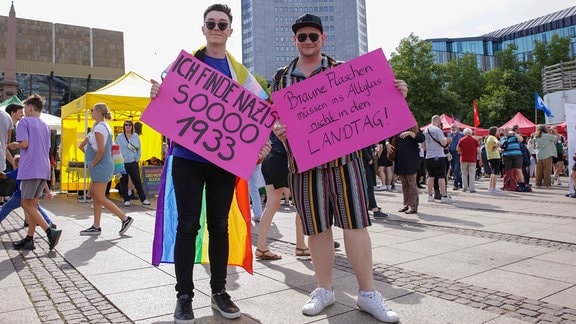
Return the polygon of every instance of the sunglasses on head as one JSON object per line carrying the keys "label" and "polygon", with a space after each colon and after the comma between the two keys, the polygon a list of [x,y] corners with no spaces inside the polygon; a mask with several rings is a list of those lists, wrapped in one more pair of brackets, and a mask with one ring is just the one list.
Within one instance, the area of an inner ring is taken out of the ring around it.
{"label": "sunglasses on head", "polygon": [[208,30],[212,30],[217,26],[220,31],[223,31],[228,29],[229,23],[227,22],[219,22],[217,23],[213,21],[207,21],[205,22],[205,26]]}
{"label": "sunglasses on head", "polygon": [[320,34],[316,33],[307,33],[309,34],[304,33],[300,33],[296,35],[297,40],[300,42],[305,42],[308,38],[313,42],[315,42],[319,40],[320,36]]}

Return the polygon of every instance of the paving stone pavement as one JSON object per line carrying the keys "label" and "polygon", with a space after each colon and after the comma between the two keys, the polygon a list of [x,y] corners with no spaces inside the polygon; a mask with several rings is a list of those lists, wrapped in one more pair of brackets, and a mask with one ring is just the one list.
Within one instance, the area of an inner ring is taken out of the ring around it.
{"label": "paving stone pavement", "polygon": [[[486,182],[480,181],[477,194],[449,191],[455,198],[454,204],[427,203],[422,192],[418,216],[393,212],[401,206],[401,192],[376,192],[378,204],[391,216],[384,220],[374,220],[370,229],[373,248],[375,281],[391,307],[399,313],[402,323],[576,323],[576,199],[565,198],[566,186],[529,193],[510,193],[494,194],[481,191]],[[21,210],[17,210],[1,223],[0,288],[14,297],[11,302],[0,303],[0,323],[166,323],[171,321],[174,302],[174,281],[171,265],[155,267],[149,265],[150,247],[154,218],[154,206],[134,206],[122,209],[137,217],[130,237],[119,239],[113,235],[103,235],[93,242],[77,234],[91,223],[91,210],[88,204],[77,203],[76,198],[63,194],[41,204],[55,215],[54,220],[64,231],[62,242],[54,251],[49,251],[44,233],[37,231],[35,251],[12,251],[11,244],[24,236]],[[373,322],[374,318],[355,310],[355,300],[345,296],[355,296],[353,271],[346,258],[344,247],[337,250],[334,269],[338,303],[320,316],[307,317],[297,313],[314,285],[311,261],[294,257],[294,209],[284,205],[275,217],[269,240],[269,248],[285,256],[280,262],[255,262],[254,276],[246,276],[241,272],[229,271],[229,288],[243,312],[240,323],[297,323],[328,322],[332,323]],[[202,300],[208,297],[207,274],[198,274],[198,303],[194,305],[198,323],[228,322],[211,311],[209,303]],[[102,265],[99,256],[118,251],[134,255],[137,266]],[[138,273],[152,271],[155,278],[142,278],[142,287],[124,288],[121,279],[112,279],[122,273]],[[244,293],[230,285],[251,287],[253,280],[262,280],[261,287],[252,287],[253,293]],[[292,307],[278,308],[273,299],[282,295]],[[103,228],[119,226],[116,218],[104,217]],[[131,304],[133,296],[141,296],[144,306]],[[335,239],[343,244],[341,231],[335,230]],[[257,224],[253,223],[253,242],[257,237]],[[160,271],[163,279],[156,279]]]}

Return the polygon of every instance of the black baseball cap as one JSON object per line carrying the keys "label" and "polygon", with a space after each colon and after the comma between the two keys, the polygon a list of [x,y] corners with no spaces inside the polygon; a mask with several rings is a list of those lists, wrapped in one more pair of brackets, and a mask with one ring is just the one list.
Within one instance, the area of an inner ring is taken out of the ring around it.
{"label": "black baseball cap", "polygon": [[304,27],[308,26],[318,28],[323,34],[323,27],[322,22],[320,17],[310,14],[307,13],[299,17],[292,26],[292,31],[296,34],[297,30],[303,27]]}

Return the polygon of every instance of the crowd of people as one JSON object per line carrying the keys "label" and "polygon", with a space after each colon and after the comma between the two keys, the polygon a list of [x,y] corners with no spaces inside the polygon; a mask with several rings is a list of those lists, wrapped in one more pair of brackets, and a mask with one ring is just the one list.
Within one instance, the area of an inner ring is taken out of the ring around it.
{"label": "crowd of people", "polygon": [[[416,125],[379,142],[308,170],[300,170],[290,143],[297,140],[289,136],[289,126],[277,120],[266,144],[259,148],[258,165],[254,168],[249,182],[254,224],[259,226],[254,257],[258,260],[271,261],[282,259],[282,255],[270,250],[267,239],[274,216],[279,210],[282,198],[293,203],[296,213],[296,244],[294,254],[299,257],[311,257],[317,285],[301,308],[304,315],[315,316],[336,303],[333,270],[335,256],[333,226],[342,229],[346,255],[355,275],[358,288],[357,306],[381,322],[399,322],[400,316],[389,308],[374,282],[371,242],[368,230],[372,220],[389,217],[377,204],[375,191],[383,190],[394,191],[397,178],[401,184],[402,198],[398,211],[407,214],[418,214],[420,189],[425,189],[428,202],[452,203],[448,182],[453,179],[453,190],[477,193],[476,180],[484,176],[490,177],[488,191],[496,193],[506,190],[531,191],[530,178],[534,176],[536,188],[546,188],[559,183],[565,169],[567,140],[554,129],[540,124],[532,136],[522,136],[516,127],[504,130],[491,126],[488,136],[478,139],[470,128],[461,129],[454,123],[445,133],[439,115],[434,115],[429,126],[422,129]],[[171,172],[178,215],[174,249],[176,304],[173,318],[176,323],[194,323],[194,257],[202,213],[205,209],[209,243],[211,306],[227,319],[240,318],[240,310],[226,290],[229,248],[228,215],[238,177],[177,142],[170,142]],[[26,118],[19,119],[15,140],[9,141],[14,123],[0,114],[0,126],[6,126],[6,132],[0,129],[0,141],[20,155],[0,156],[0,162],[10,161],[16,170],[0,174],[0,178],[15,178],[20,184],[18,193],[0,211],[0,220],[20,204],[24,209],[28,226],[28,236],[13,245],[18,249],[34,249],[34,230],[38,225],[47,232],[50,250],[56,246],[62,233],[43,212],[38,202],[43,193],[49,193],[45,182],[51,178],[48,151],[50,144],[49,128],[38,118],[43,108],[43,99],[35,94],[23,102]],[[130,207],[132,185],[143,205],[149,205],[140,176],[141,143],[134,121],[126,120],[116,138],[108,122],[112,114],[106,103],[98,103],[91,109],[92,129],[81,146],[91,178],[90,196],[93,201],[93,224],[79,235],[100,235],[102,231],[100,224],[103,206],[120,219],[120,236],[129,229],[134,220],[109,199],[106,194],[115,171],[110,147],[114,142],[120,146],[125,170],[119,183],[124,207]],[[293,42],[298,54],[288,65],[279,69],[272,77],[271,92],[280,91],[343,63],[321,52],[327,36],[321,18],[312,14],[303,14],[292,24]],[[250,76],[248,70],[234,59],[227,50],[227,42],[232,33],[232,14],[228,5],[214,4],[204,10],[202,32],[207,44],[192,53],[197,59],[232,79]],[[408,86],[403,80],[394,80],[395,90],[407,97]],[[160,92],[161,84],[153,79],[149,96],[154,100]],[[265,205],[262,209],[261,187],[265,189]],[[570,176],[576,181],[576,166]]]}

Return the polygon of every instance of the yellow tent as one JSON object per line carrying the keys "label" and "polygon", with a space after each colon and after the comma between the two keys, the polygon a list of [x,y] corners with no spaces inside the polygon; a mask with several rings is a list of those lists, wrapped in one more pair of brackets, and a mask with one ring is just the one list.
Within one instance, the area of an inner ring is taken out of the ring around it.
{"label": "yellow tent", "polygon": [[[83,164],[84,154],[77,148],[86,136],[88,126],[92,127],[93,121],[89,112],[96,103],[105,102],[112,112],[112,119],[108,121],[116,134],[122,132],[122,125],[125,120],[139,121],[141,113],[148,105],[150,100],[149,95],[151,86],[150,82],[134,72],[129,72],[111,83],[93,92],[88,92],[79,98],[61,107],[62,129],[61,166],[61,190],[71,191],[83,190],[89,178],[84,169],[78,166]],[[162,158],[162,135],[143,123],[143,130],[140,139],[142,146],[142,162],[152,157]],[[80,162],[71,164],[69,162]]]}

